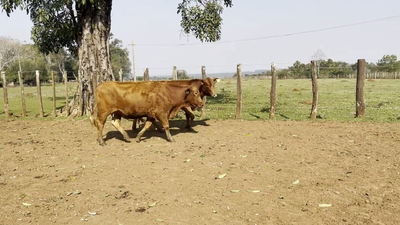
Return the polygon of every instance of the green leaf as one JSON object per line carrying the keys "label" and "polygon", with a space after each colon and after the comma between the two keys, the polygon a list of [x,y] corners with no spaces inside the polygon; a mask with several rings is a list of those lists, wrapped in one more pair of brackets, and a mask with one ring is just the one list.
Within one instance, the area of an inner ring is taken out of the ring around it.
{"label": "green leaf", "polygon": [[232,193],[239,193],[241,191],[239,190],[231,190]]}
{"label": "green leaf", "polygon": [[28,207],[32,205],[29,203],[22,203],[23,205]]}
{"label": "green leaf", "polygon": [[157,202],[154,202],[148,205],[149,207],[153,207],[157,205]]}

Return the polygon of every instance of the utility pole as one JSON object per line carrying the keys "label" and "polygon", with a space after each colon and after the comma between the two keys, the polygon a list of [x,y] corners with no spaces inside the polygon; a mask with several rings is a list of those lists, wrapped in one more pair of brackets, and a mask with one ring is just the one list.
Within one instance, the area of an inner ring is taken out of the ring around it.
{"label": "utility pole", "polygon": [[136,78],[135,65],[134,50],[134,43],[133,40],[131,45],[132,47],[132,60],[133,74],[133,78],[136,83]]}

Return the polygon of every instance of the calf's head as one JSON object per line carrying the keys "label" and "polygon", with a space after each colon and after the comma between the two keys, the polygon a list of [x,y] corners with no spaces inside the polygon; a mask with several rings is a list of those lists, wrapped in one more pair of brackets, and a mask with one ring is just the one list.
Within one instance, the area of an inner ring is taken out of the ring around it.
{"label": "calf's head", "polygon": [[204,101],[203,103],[200,93],[200,92],[197,87],[193,86],[191,86],[186,90],[186,94],[185,103],[189,104],[192,108],[201,107],[204,105]]}

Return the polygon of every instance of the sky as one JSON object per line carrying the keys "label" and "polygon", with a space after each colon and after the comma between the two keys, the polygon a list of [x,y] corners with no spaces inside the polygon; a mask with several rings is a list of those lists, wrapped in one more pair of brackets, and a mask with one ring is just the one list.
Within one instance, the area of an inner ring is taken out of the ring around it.
{"label": "sky", "polygon": [[[385,55],[390,54],[400,56],[400,0],[337,0],[333,1],[307,0],[298,1],[292,0],[271,1],[267,0],[233,0],[233,7],[223,9],[222,39],[215,43],[202,43],[191,36],[182,35],[180,25],[180,17],[177,13],[177,5],[182,0],[154,0],[150,1],[136,0],[113,0],[111,31],[115,38],[122,40],[123,44],[130,52],[130,60],[132,60],[132,41],[134,45],[135,71],[137,76],[142,76],[145,68],[149,68],[150,76],[159,76],[172,74],[172,66],[186,70],[189,74],[197,74],[201,72],[201,66],[206,66],[206,73],[236,72],[236,64],[242,64],[242,71],[252,71],[260,69],[270,69],[271,63],[275,62],[278,69],[290,67],[297,60],[306,64],[312,60],[312,56],[317,50],[321,50],[327,57],[337,61],[343,61],[354,64],[359,58],[375,63]],[[30,39],[30,32],[32,25],[29,16],[24,12],[18,10],[7,17],[5,12],[0,12],[0,36],[5,36],[32,43]]]}

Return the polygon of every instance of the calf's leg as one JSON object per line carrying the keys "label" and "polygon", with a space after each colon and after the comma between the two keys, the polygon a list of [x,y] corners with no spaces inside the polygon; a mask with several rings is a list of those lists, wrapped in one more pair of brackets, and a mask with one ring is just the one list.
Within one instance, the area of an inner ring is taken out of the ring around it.
{"label": "calf's leg", "polygon": [[136,131],[137,127],[137,119],[133,119],[132,127],[132,131]]}
{"label": "calf's leg", "polygon": [[139,118],[133,119],[132,128],[133,131],[135,131],[139,128],[140,128],[141,123],[145,123],[146,119],[146,117],[143,117]]}
{"label": "calf's leg", "polygon": [[154,121],[155,120],[151,119],[147,118],[147,121],[146,121],[144,126],[141,131],[137,134],[136,141],[138,144],[140,141],[140,139],[143,135],[146,130],[151,127],[151,126]]}
{"label": "calf's leg", "polygon": [[121,119],[121,116],[117,115],[114,114],[112,118],[111,123],[123,136],[123,137],[126,142],[130,142],[129,139],[129,137],[125,130],[121,127],[120,123]]}
{"label": "calf's leg", "polygon": [[194,131],[192,127],[191,126],[192,123],[195,117],[194,113],[191,109],[190,107],[185,107],[181,108],[185,111],[186,119],[186,126],[185,128],[190,131]]}

